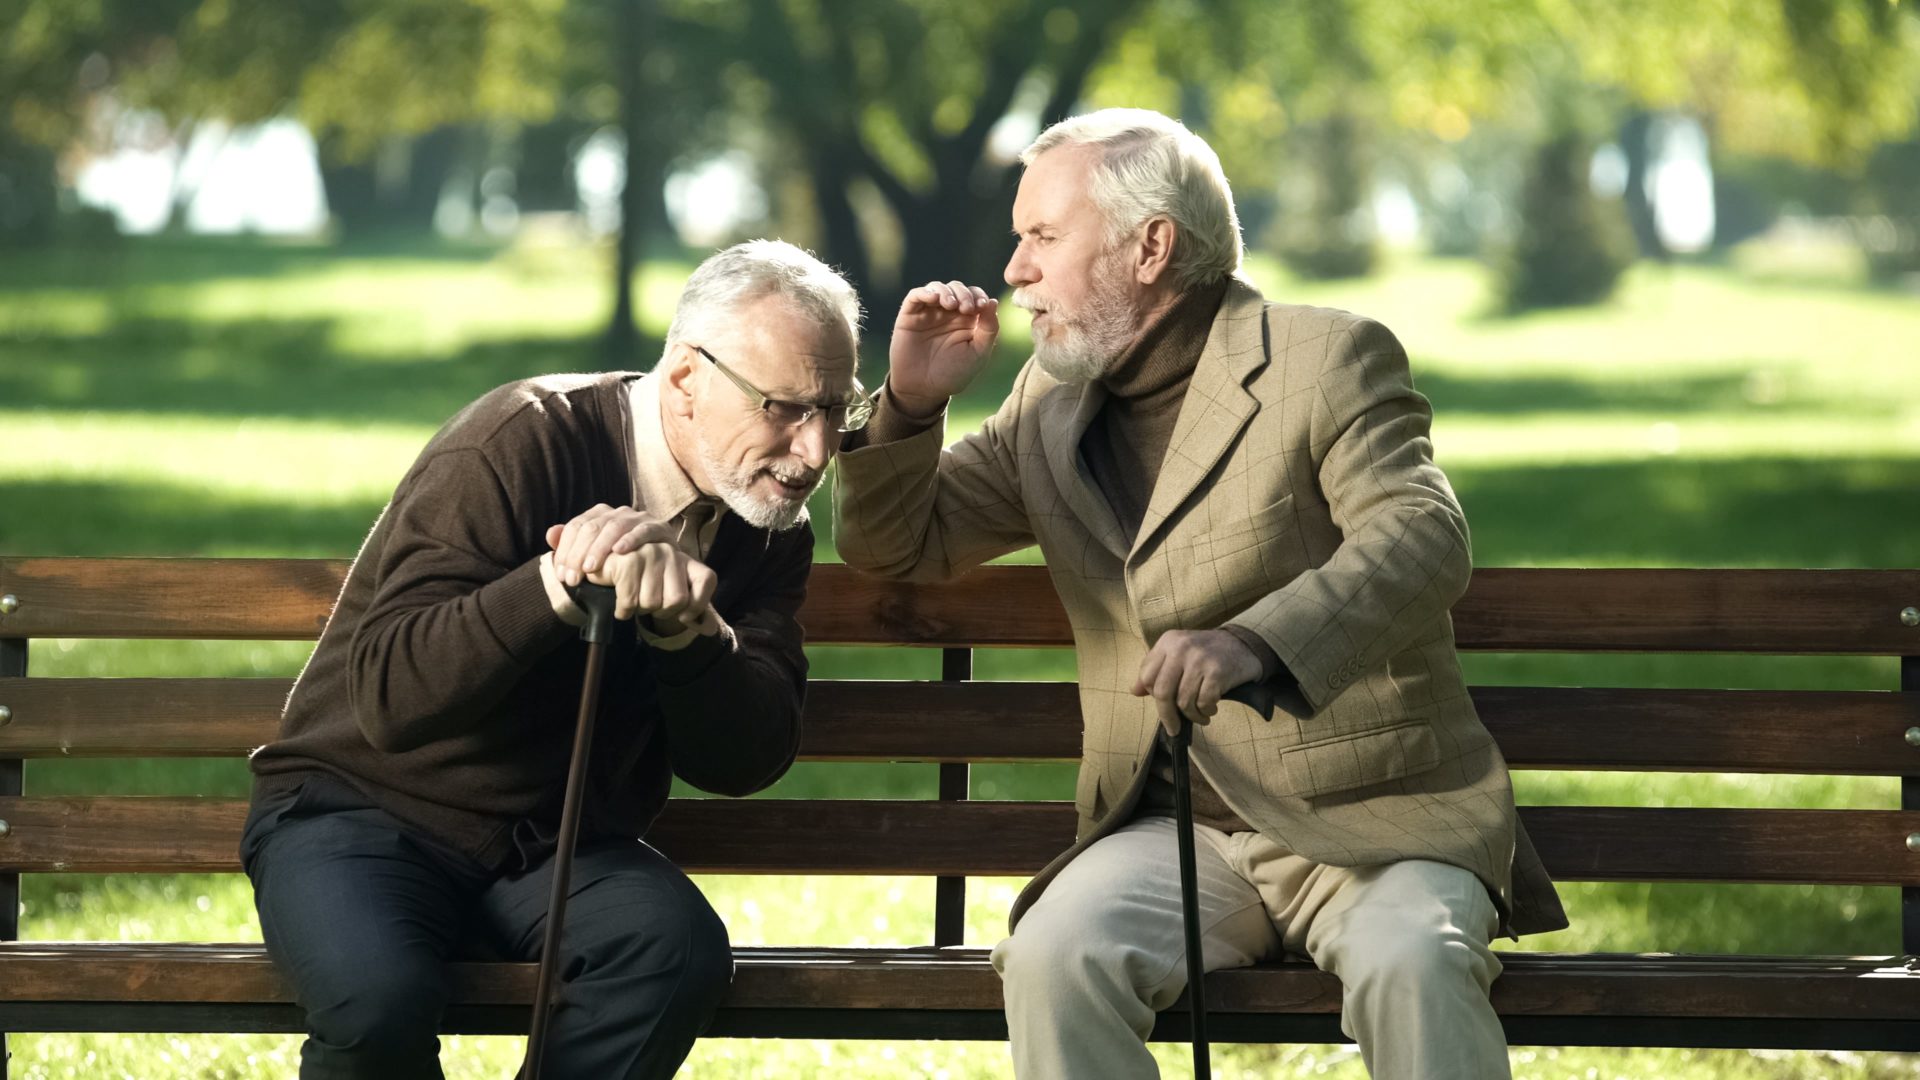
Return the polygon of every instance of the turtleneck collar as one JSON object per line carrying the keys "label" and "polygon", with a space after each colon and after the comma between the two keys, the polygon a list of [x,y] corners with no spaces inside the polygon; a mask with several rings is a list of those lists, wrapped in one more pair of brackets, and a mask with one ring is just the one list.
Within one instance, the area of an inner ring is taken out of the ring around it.
{"label": "turtleneck collar", "polygon": [[1146,400],[1184,384],[1196,368],[1216,314],[1227,289],[1227,280],[1215,284],[1192,288],[1181,294],[1172,306],[1148,327],[1140,338],[1100,381],[1113,398],[1125,400]]}

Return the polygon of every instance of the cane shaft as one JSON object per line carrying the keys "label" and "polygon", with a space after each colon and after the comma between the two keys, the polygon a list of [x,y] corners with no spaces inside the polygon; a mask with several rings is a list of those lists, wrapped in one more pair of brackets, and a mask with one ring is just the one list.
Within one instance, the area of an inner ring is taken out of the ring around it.
{"label": "cane shaft", "polygon": [[598,640],[588,645],[585,675],[555,854],[550,898],[539,964],[525,1075],[526,1080],[539,1080],[551,1010],[550,998],[557,965],[564,914],[586,783],[586,768],[593,735],[606,645]]}
{"label": "cane shaft", "polygon": [[1196,1080],[1209,1080],[1210,1063],[1205,1025],[1206,1012],[1204,978],[1205,973],[1199,913],[1194,828],[1189,773],[1190,726],[1183,720],[1180,732],[1169,740],[1172,760],[1176,808],[1176,824],[1191,1024],[1191,1035]]}

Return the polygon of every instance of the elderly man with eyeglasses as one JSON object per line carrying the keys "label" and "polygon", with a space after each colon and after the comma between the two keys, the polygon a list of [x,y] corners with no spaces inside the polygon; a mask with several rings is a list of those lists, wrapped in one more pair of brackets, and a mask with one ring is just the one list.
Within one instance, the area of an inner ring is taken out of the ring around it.
{"label": "elderly man with eyeglasses", "polygon": [[755,241],[713,255],[689,278],[655,371],[542,377],[498,387],[460,412],[427,444],[371,531],[285,711],[280,737],[253,755],[254,800],[241,845],[268,946],[307,1015],[301,1077],[439,1077],[437,1033],[449,992],[445,964],[467,956],[538,959],[584,652],[567,586],[590,580],[616,589],[616,616],[558,970],[563,981],[545,1060],[549,1076],[611,1078],[670,1077],[716,1009],[733,970],[726,929],[695,885],[643,840],[675,776],[709,792],[742,797],[774,783],[795,758],[807,665],[798,618],[814,551],[805,505],[846,432],[864,426],[872,408],[854,378],[860,311],[853,289],[829,267],[787,243]]}

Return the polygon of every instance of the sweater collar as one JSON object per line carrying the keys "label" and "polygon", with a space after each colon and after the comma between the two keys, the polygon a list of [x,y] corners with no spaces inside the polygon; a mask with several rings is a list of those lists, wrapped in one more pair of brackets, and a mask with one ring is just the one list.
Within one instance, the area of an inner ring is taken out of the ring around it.
{"label": "sweater collar", "polygon": [[1140,338],[1099,381],[1114,399],[1146,400],[1190,379],[1203,352],[1216,314],[1228,288],[1225,281],[1189,289],[1177,298],[1174,304],[1147,328]]}

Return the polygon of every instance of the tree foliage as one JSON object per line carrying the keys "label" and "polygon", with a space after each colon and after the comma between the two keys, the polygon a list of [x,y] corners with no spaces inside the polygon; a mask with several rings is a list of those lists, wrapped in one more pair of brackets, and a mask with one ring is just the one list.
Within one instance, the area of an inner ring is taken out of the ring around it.
{"label": "tree foliage", "polygon": [[[1920,73],[1920,23],[1912,4],[1882,0],[1196,0],[635,0],[322,0],[274,5],[239,0],[0,0],[0,125],[12,140],[59,146],[79,136],[101,95],[183,121],[213,116],[240,122],[288,112],[311,125],[333,159],[360,156],[386,140],[460,123],[598,125],[622,119],[622,73],[636,73],[625,98],[650,104],[624,121],[656,188],[673,156],[724,145],[750,147],[771,187],[803,195],[826,253],[874,293],[882,312],[906,284],[949,275],[990,282],[998,273],[1016,171],[1008,152],[1041,125],[1082,107],[1137,103],[1184,116],[1214,144],[1241,190],[1252,227],[1279,207],[1279,177],[1303,167],[1327,190],[1364,185],[1365,176],[1341,176],[1376,154],[1325,135],[1340,130],[1444,150],[1488,123],[1559,136],[1555,97],[1569,87],[1616,121],[1632,109],[1682,109],[1704,117],[1720,145],[1823,162],[1861,162],[1875,144],[1912,128]],[[621,13],[643,12],[651,35],[638,60],[619,51]]]}
{"label": "tree foliage", "polygon": [[460,120],[538,120],[553,112],[555,79],[564,50],[563,0],[320,0],[310,3],[265,4],[228,0],[6,0],[15,10],[0,17],[13,31],[0,39],[0,99],[10,103],[6,123],[19,133],[49,142],[65,141],[82,130],[90,105],[108,90],[123,105],[155,109],[173,120],[213,117],[244,123],[291,112],[322,136],[338,134],[362,149],[389,134],[414,134]]}
{"label": "tree foliage", "polygon": [[[1004,241],[1017,172],[994,136],[1002,123],[1045,122],[1065,116],[1083,96],[1088,74],[1145,0],[988,0],[962,5],[930,0],[867,4],[844,0],[683,0],[665,5],[665,37],[680,51],[712,59],[714,76],[727,82],[737,106],[757,119],[804,171],[827,255],[874,294],[873,310],[889,314],[906,283],[959,276],[986,283],[997,279],[1009,245]],[[890,273],[870,256],[875,238],[863,215],[863,195],[879,201],[901,237],[897,269]]]}

